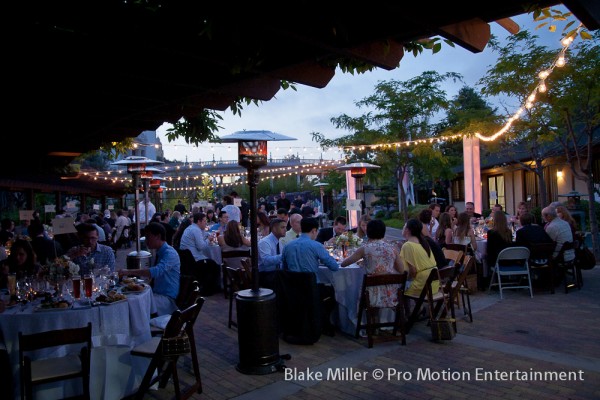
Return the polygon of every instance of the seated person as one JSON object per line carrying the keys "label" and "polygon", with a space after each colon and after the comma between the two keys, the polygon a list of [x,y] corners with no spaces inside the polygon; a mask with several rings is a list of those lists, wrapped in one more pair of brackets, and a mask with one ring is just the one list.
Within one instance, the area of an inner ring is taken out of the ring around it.
{"label": "seated person", "polygon": [[[403,235],[406,239],[401,248],[400,254],[403,270],[408,270],[408,278],[410,281],[410,285],[405,292],[408,295],[418,297],[421,293],[429,276],[430,270],[436,266],[436,261],[428,242],[423,235],[423,224],[417,219],[413,219],[408,220],[403,230]],[[437,293],[439,289],[439,280],[434,280],[432,286],[432,292]]]}
{"label": "seated person", "polygon": [[99,239],[98,231],[93,224],[82,223],[76,226],[80,245],[74,246],[67,251],[67,256],[75,263],[79,265],[81,275],[91,273],[93,268],[109,267],[110,271],[115,271],[115,255],[113,249],[109,246],[98,243]]}
{"label": "seated person", "polygon": [[496,262],[499,253],[506,248],[513,245],[512,238],[512,232],[508,225],[506,216],[502,210],[493,211],[494,228],[488,231],[487,248],[487,254],[486,258],[488,266],[494,266]]}
{"label": "seated person", "polygon": [[277,218],[276,218],[270,221],[270,234],[263,238],[258,243],[258,268],[260,275],[260,279],[261,285],[267,288],[274,289],[275,287],[275,271],[281,268],[282,254],[283,247],[280,242],[280,239],[284,237],[286,233],[287,221]]}
{"label": "seated person", "polygon": [[[319,265],[322,264],[333,271],[337,271],[340,267],[335,260],[321,244],[315,240],[317,236],[319,228],[318,220],[315,218],[303,218],[301,221],[301,234],[299,238],[289,243],[283,248],[282,259],[282,269],[299,272],[311,272],[316,274],[320,297],[323,300],[327,298],[335,299],[335,294],[332,286],[320,283],[318,279],[318,273]],[[322,311],[323,332],[331,337],[334,333],[334,328],[331,324],[330,319],[330,315],[336,302],[323,302],[326,308]]]}
{"label": "seated person", "polygon": [[15,272],[17,281],[25,278],[35,276],[41,270],[41,266],[37,261],[36,255],[28,239],[15,239],[11,247],[9,256],[0,263],[0,289],[3,289],[7,287],[8,275]]}
{"label": "seated person", "polygon": [[331,243],[335,243],[335,238],[345,232],[346,232],[347,222],[346,218],[343,216],[339,216],[335,219],[332,227],[326,227],[319,229],[315,240],[321,244],[325,244],[326,242]]}
{"label": "seated person", "polygon": [[157,259],[155,265],[149,268],[137,269],[125,269],[119,271],[119,277],[128,276],[148,277],[153,279],[153,298],[158,316],[171,314],[178,309],[175,301],[179,293],[180,273],[180,259],[176,250],[166,242],[166,230],[162,224],[155,222],[151,222],[145,227],[144,231],[147,245],[149,249],[156,249]]}
{"label": "seated person", "polygon": [[531,247],[532,244],[547,243],[551,243],[552,239],[548,235],[542,226],[536,224],[534,215],[527,212],[525,212],[520,215],[519,220],[521,228],[516,231],[516,239],[515,244],[518,246]]}

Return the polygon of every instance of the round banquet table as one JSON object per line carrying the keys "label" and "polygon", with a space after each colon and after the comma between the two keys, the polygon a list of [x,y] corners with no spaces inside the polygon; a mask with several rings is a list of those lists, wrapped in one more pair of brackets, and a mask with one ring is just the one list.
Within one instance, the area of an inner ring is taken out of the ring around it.
{"label": "round banquet table", "polygon": [[[138,357],[130,357],[129,352],[132,347],[150,339],[150,316],[155,310],[151,288],[147,287],[144,291],[127,295],[127,300],[111,304],[91,307],[83,302],[75,302],[71,309],[37,310],[32,303],[23,308],[19,305],[7,309],[0,316],[0,329],[1,341],[8,354],[13,377],[15,399],[20,398],[19,377],[18,332],[28,334],[52,330],[85,326],[88,322],[92,322],[92,340],[90,390],[92,399],[111,399],[120,398],[136,390],[149,362]],[[75,380],[40,385],[38,390],[34,391],[38,398],[61,398],[78,394],[80,383]],[[34,354],[35,358],[65,355],[69,348],[63,347],[56,349],[39,351]]]}

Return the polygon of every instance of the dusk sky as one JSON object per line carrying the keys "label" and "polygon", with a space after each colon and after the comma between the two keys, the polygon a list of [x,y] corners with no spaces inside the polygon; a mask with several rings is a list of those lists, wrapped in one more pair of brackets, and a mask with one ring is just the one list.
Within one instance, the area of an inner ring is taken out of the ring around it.
{"label": "dusk sky", "polygon": [[[229,110],[221,113],[223,120],[218,124],[224,128],[219,130],[218,135],[223,136],[242,130],[267,130],[296,138],[296,141],[269,142],[268,147],[269,154],[274,158],[281,158],[293,153],[305,159],[318,159],[322,155],[324,159],[341,159],[341,154],[332,150],[324,153],[312,139],[311,132],[320,132],[328,138],[335,138],[351,133],[346,131],[335,129],[329,119],[344,114],[359,116],[366,112],[353,104],[358,101],[372,94],[375,86],[380,81],[397,80],[404,81],[420,75],[424,71],[433,70],[439,73],[454,72],[462,75],[465,82],[449,83],[444,87],[449,98],[454,97],[462,86],[467,85],[479,89],[475,83],[485,75],[485,71],[494,63],[497,55],[487,48],[482,53],[473,53],[458,46],[453,48],[444,43],[441,51],[434,55],[429,52],[425,52],[415,57],[410,53],[405,54],[398,68],[388,71],[379,68],[371,72],[358,75],[345,74],[338,70],[333,78],[325,88],[319,89],[297,84],[297,90],[280,90],[274,98],[257,106],[253,105],[245,106],[240,116],[232,114]],[[167,159],[193,162],[204,161],[217,160],[237,160],[237,146],[233,144],[202,144],[200,149],[187,144],[182,138],[170,143],[164,134],[171,125],[163,124],[157,131]],[[540,37],[541,44],[560,50],[561,27],[554,33],[549,32],[547,28],[534,29],[538,25],[528,13],[512,19],[522,28]],[[507,38],[510,34],[496,23],[491,23],[492,34],[501,41]],[[515,102],[511,104],[516,112],[520,105]],[[494,99],[487,99],[490,103],[498,105]]]}

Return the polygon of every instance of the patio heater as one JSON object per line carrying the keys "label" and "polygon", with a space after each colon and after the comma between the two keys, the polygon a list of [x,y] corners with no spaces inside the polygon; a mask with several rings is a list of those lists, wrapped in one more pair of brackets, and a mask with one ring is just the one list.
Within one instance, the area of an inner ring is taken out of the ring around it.
{"label": "patio heater", "polygon": [[[348,164],[339,167],[336,169],[346,171],[350,170],[351,176],[355,178],[356,184],[355,193],[356,191],[356,198],[365,201],[363,187],[363,179],[366,175],[367,169],[373,169],[380,168],[380,166],[368,163],[362,162],[358,162],[354,163]],[[358,193],[362,193],[362,198],[359,197]]]}
{"label": "patio heater", "polygon": [[[318,187],[320,191],[321,211],[321,215],[319,216],[320,226],[322,227],[326,225],[323,223],[324,215],[327,215],[325,211],[324,202],[323,203],[324,197],[324,187],[329,185],[329,184],[325,182],[321,182],[316,184],[315,183],[314,187]],[[324,219],[327,220],[327,218]]]}
{"label": "patio heater", "polygon": [[239,131],[221,138],[221,142],[238,143],[238,164],[247,169],[247,178],[250,194],[250,223],[251,245],[252,289],[239,291],[236,297],[236,304],[238,323],[238,337],[240,361],[236,367],[239,372],[252,375],[262,375],[275,372],[283,368],[283,359],[288,357],[279,355],[279,341],[277,332],[276,297],[273,291],[259,286],[258,258],[257,215],[257,200],[256,189],[259,178],[258,169],[267,164],[267,141],[297,140],[290,137],[268,131]]}
{"label": "patio heater", "polygon": [[127,172],[132,175],[133,183],[135,190],[134,198],[135,208],[136,230],[136,250],[127,255],[127,269],[137,269],[149,263],[152,254],[147,251],[142,251],[140,248],[140,238],[139,209],[138,204],[140,180],[142,175],[145,173],[147,168],[153,165],[163,164],[161,162],[156,160],[152,160],[145,157],[137,156],[129,156],[121,160],[112,163],[112,165],[123,166],[127,166]]}

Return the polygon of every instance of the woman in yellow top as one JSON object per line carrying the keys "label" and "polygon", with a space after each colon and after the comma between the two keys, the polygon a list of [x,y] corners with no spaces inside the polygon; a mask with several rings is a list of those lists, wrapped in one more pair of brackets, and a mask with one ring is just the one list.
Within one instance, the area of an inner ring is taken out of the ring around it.
{"label": "woman in yellow top", "polygon": [[[405,293],[412,296],[419,296],[429,276],[430,270],[436,266],[435,258],[427,241],[422,234],[423,225],[418,219],[409,219],[406,224],[403,230],[403,235],[407,240],[402,246],[400,252],[400,259],[404,270],[408,270],[408,279],[412,281]],[[432,285],[432,292],[436,294],[439,289],[439,281],[435,280]]]}

